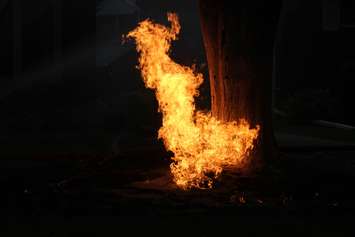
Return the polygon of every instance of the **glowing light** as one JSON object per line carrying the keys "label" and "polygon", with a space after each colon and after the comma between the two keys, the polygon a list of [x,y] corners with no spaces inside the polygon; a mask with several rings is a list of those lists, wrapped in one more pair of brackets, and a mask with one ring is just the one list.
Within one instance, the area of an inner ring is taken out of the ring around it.
{"label": "glowing light", "polygon": [[194,188],[212,188],[214,179],[218,177],[224,169],[230,168],[241,167],[245,159],[253,148],[253,143],[258,138],[259,126],[252,129],[246,120],[227,122],[219,121],[209,113],[197,111],[195,107],[194,99],[198,94],[198,88],[204,80],[202,74],[196,72],[190,67],[179,65],[170,58],[169,53],[172,40],[176,40],[181,27],[176,14],[168,13],[168,20],[172,23],[170,28],[153,22],[148,19],[139,23],[138,27],[129,33],[127,37],[135,38],[137,50],[140,54],[139,65],[146,87],[154,90],[159,104],[159,109],[163,116],[162,126],[159,131],[158,137],[162,139],[167,150],[174,152],[173,162],[170,167],[175,183],[183,189]]}

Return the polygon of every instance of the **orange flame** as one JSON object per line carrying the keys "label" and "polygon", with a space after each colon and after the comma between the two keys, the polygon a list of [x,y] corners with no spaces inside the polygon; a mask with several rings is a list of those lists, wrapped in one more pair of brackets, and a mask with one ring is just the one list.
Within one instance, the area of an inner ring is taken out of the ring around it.
{"label": "orange flame", "polygon": [[251,150],[259,132],[259,126],[253,130],[245,120],[229,122],[223,122],[216,119],[209,113],[196,111],[194,97],[198,96],[198,88],[203,81],[202,74],[194,72],[192,68],[180,65],[173,61],[168,54],[171,45],[171,41],[176,39],[181,27],[176,14],[168,13],[168,19],[171,23],[171,28],[152,22],[148,19],[140,22],[138,27],[129,33],[128,37],[135,38],[137,50],[140,54],[139,61],[142,76],[147,87],[154,90],[159,104],[159,109],[163,116],[162,126],[159,131],[158,137],[163,139],[166,149],[174,153],[173,162],[170,167],[175,183],[183,189],[194,188],[211,188],[215,178],[219,177],[223,169],[241,166],[243,161]]}

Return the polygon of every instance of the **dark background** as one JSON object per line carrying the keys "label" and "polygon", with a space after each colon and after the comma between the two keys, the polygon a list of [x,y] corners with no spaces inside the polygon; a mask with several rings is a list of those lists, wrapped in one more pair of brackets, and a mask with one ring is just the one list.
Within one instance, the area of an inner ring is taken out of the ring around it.
{"label": "dark background", "polygon": [[[173,43],[172,56],[177,62],[186,65],[195,64],[208,79],[205,57],[200,30],[197,1],[187,0],[168,1],[164,0],[96,0],[61,0],[0,0],[0,112],[0,143],[1,185],[6,194],[1,202],[9,215],[32,215],[58,207],[58,192],[62,195],[62,191],[53,190],[52,185],[79,174],[83,176],[97,172],[106,160],[104,172],[110,174],[100,179],[106,189],[149,177],[144,172],[160,166],[167,167],[169,154],[165,152],[160,141],[155,140],[161,120],[153,92],[145,88],[136,67],[138,55],[135,51],[133,42],[121,43],[122,36],[134,28],[141,19],[150,18],[157,22],[167,24],[166,12],[173,11],[179,15],[182,28],[179,40]],[[355,0],[284,0],[275,41],[275,64],[273,82],[275,136],[281,150],[285,152],[296,151],[296,155],[291,154],[295,163],[312,158],[306,165],[310,170],[302,168],[293,172],[327,172],[327,179],[319,178],[317,187],[328,187],[327,183],[334,177],[342,177],[336,193],[341,197],[349,195],[344,190],[349,190],[353,180],[355,136],[354,90],[355,86]],[[198,102],[199,108],[205,109],[209,107],[209,82],[205,79]],[[78,182],[72,185],[85,186],[86,178],[80,178]],[[313,161],[313,157],[326,157],[323,162]],[[83,204],[79,213],[89,208]],[[129,178],[132,173],[123,174],[127,169],[135,174]],[[310,180],[305,179],[302,186]],[[161,174],[159,169],[154,175]]]}
{"label": "dark background", "polygon": [[[180,63],[187,65],[196,64],[208,78],[200,32],[197,5],[195,1],[55,1],[1,1],[1,28],[3,33],[1,39],[1,82],[0,105],[2,113],[0,124],[4,144],[15,136],[16,147],[32,143],[31,147],[17,150],[36,149],[41,153],[47,145],[58,146],[57,138],[67,136],[72,137],[79,136],[71,145],[74,150],[87,149],[84,140],[91,137],[93,144],[90,148],[111,149],[111,141],[121,134],[134,129],[138,132],[146,127],[158,127],[160,122],[153,93],[145,89],[136,68],[137,60],[133,42],[121,45],[121,37],[134,27],[139,21],[148,17],[162,23],[166,23],[165,15],[167,11],[174,11],[179,14],[182,26],[182,32],[178,41],[173,44],[172,56]],[[276,37],[275,52],[274,89],[274,109],[288,115],[281,121],[275,120],[276,127],[286,122],[289,129],[294,121],[309,123],[314,120],[323,120],[355,126],[355,119],[353,114],[355,57],[355,35],[354,2],[349,0],[330,0],[318,1],[286,0],[280,13],[279,31]],[[209,106],[208,80],[207,79],[201,89],[200,107],[205,108]],[[69,148],[60,147],[52,149],[59,152]],[[42,137],[46,137],[46,145],[41,142]],[[10,151],[8,155],[14,155],[15,151]],[[9,143],[1,150],[7,150]],[[25,140],[23,145],[20,140]]]}

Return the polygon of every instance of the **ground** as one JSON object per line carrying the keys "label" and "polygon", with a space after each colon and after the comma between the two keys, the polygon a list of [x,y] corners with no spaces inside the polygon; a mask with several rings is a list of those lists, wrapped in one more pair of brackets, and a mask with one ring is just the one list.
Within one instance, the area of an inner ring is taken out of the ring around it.
{"label": "ground", "polygon": [[[98,149],[95,154],[92,150],[84,154],[65,153],[50,157],[32,155],[25,156],[20,146],[16,156],[1,159],[1,187],[3,195],[1,197],[1,216],[5,219],[6,227],[1,230],[1,236],[87,236],[117,236],[124,230],[134,233],[142,231],[158,233],[152,226],[165,221],[165,228],[176,233],[190,227],[194,227],[198,236],[227,232],[231,228],[241,234],[265,234],[298,236],[303,235],[350,236],[354,229],[351,224],[355,211],[355,192],[353,188],[355,177],[355,150],[348,146],[341,146],[338,139],[333,146],[327,142],[327,149],[323,149],[319,146],[309,146],[315,149],[290,149],[286,143],[291,141],[291,145],[315,142],[322,138],[307,137],[303,134],[287,133],[284,129],[283,134],[285,150],[279,163],[266,168],[264,172],[247,177],[231,172],[224,174],[212,190],[196,190],[184,191],[177,188],[171,181],[168,156],[161,144],[153,139],[134,145],[128,143],[111,153],[106,148]],[[88,150],[90,142],[80,139]],[[65,140],[70,143],[68,136]],[[50,154],[49,147],[46,154]],[[325,140],[330,143],[330,138]]]}

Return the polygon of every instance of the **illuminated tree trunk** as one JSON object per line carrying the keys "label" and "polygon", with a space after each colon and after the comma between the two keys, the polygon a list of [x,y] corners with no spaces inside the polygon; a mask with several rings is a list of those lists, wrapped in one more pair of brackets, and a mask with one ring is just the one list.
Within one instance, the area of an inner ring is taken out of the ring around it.
{"label": "illuminated tree trunk", "polygon": [[257,0],[234,1],[220,0],[200,0],[199,5],[202,34],[209,70],[211,97],[212,114],[219,119],[225,121],[237,120],[244,118],[254,126],[258,123],[261,127],[260,135],[253,153],[254,158],[250,164],[254,167],[276,158],[276,152],[272,126],[272,75],[273,47],[280,7],[280,2],[275,7],[275,1]]}

